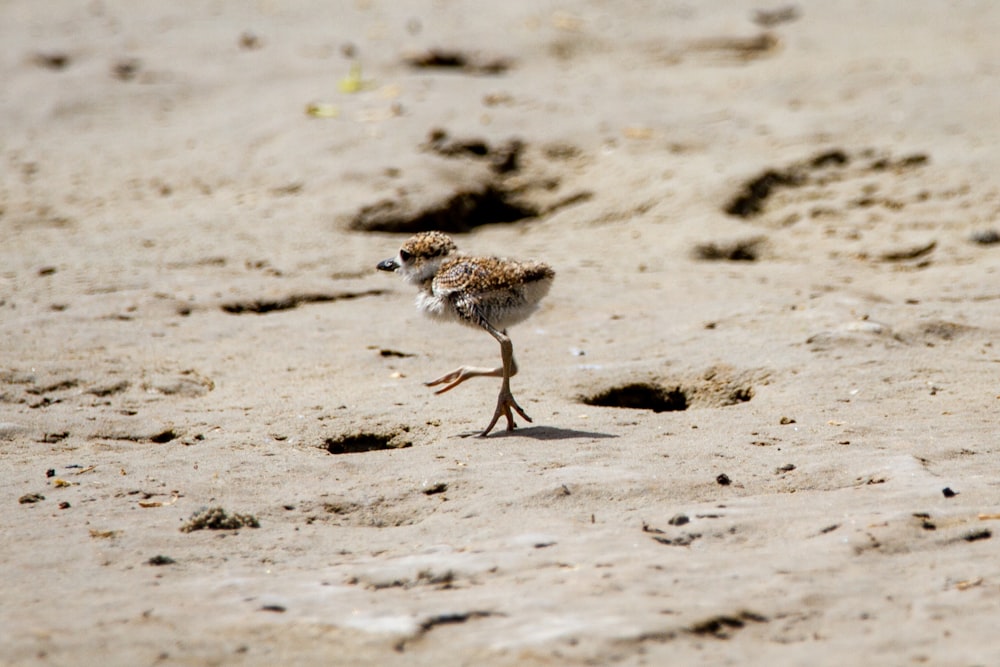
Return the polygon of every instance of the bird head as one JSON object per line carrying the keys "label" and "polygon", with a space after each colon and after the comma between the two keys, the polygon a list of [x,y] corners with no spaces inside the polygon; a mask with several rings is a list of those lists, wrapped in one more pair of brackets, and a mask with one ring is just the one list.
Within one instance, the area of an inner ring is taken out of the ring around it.
{"label": "bird head", "polygon": [[432,279],[444,259],[457,251],[457,247],[448,235],[436,231],[417,233],[405,241],[395,257],[384,260],[377,265],[377,269],[383,271],[398,272],[408,283],[420,285]]}

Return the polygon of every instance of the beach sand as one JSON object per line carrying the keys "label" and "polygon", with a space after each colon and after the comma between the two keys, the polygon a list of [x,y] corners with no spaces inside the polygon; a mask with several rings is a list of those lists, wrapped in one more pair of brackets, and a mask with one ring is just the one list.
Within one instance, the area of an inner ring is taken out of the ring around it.
{"label": "beach sand", "polygon": [[[0,467],[0,665],[148,665],[999,664],[1000,396],[1000,180],[1000,6],[993,3],[521,2],[8,2],[0,5]],[[535,316],[510,331],[520,368],[512,391],[535,423],[477,438],[492,413],[500,380],[479,378],[439,397],[421,383],[461,365],[499,365],[499,348],[489,334],[420,317],[412,288],[374,268],[416,230],[445,228],[466,253],[540,259],[556,269],[555,285]]]}

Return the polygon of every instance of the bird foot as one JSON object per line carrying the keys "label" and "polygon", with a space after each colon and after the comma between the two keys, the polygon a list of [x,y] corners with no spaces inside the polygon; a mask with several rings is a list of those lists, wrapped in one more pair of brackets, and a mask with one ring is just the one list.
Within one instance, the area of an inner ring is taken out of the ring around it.
{"label": "bird foot", "polygon": [[458,385],[471,378],[487,376],[498,377],[502,375],[502,368],[491,369],[463,366],[440,377],[428,382],[424,382],[425,386],[432,387],[443,384],[444,386],[436,391],[435,394],[442,394],[458,386]]}
{"label": "bird foot", "polygon": [[528,422],[532,422],[532,420],[515,401],[512,395],[509,391],[501,391],[498,397],[497,406],[495,412],[491,421],[484,431],[478,437],[486,437],[491,431],[497,423],[500,417],[505,416],[507,423],[506,430],[509,432],[515,429],[517,425],[514,420],[511,409],[515,411]]}

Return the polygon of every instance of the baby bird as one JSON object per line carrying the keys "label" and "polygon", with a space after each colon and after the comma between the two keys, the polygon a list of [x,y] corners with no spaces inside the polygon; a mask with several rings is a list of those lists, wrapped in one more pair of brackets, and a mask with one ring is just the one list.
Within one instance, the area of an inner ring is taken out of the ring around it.
{"label": "baby bird", "polygon": [[471,257],[461,255],[450,237],[440,232],[432,231],[416,234],[403,243],[396,257],[384,260],[377,265],[378,270],[400,273],[405,281],[418,287],[417,309],[434,319],[456,322],[484,329],[500,343],[502,366],[493,369],[463,366],[425,384],[431,386],[445,385],[436,394],[447,392],[470,378],[483,376],[502,377],[495,413],[480,437],[486,437],[503,415],[506,419],[508,432],[516,428],[512,409],[528,422],[532,421],[515,400],[510,389],[510,379],[518,370],[514,359],[512,342],[506,333],[507,327],[520,323],[536,310],[541,299],[548,293],[555,275],[554,271],[544,263],[492,257]]}

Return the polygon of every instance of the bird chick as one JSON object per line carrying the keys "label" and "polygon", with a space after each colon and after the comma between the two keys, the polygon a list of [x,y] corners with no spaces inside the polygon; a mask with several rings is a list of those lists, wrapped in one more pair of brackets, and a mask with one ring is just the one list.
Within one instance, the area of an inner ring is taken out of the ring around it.
{"label": "bird chick", "polygon": [[429,386],[444,385],[434,393],[444,393],[473,377],[501,377],[502,381],[495,411],[491,420],[480,436],[486,437],[503,415],[506,419],[508,432],[516,427],[512,410],[529,422],[533,421],[515,401],[510,389],[510,378],[517,373],[512,343],[506,332],[507,328],[523,321],[536,310],[541,299],[548,293],[555,275],[554,271],[544,263],[493,257],[473,257],[461,255],[450,237],[440,232],[433,231],[416,234],[403,243],[396,257],[384,260],[376,266],[380,270],[398,273],[407,282],[419,288],[416,305],[419,310],[433,319],[456,322],[485,330],[500,343],[502,366],[495,368],[463,366],[425,384]]}

